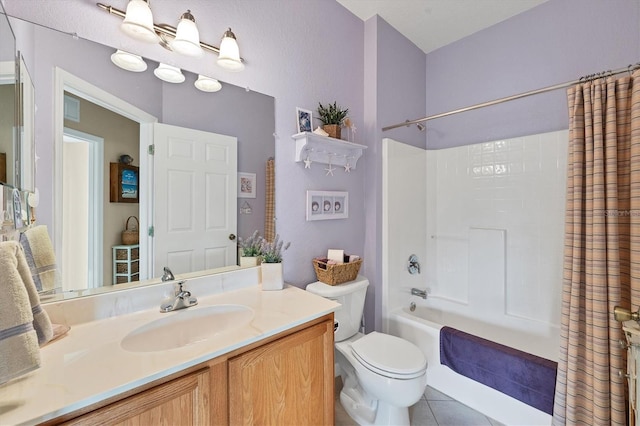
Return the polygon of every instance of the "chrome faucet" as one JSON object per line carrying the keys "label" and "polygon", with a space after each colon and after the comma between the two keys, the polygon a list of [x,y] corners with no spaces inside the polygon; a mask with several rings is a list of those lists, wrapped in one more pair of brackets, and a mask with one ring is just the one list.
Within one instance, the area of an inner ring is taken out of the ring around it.
{"label": "chrome faucet", "polygon": [[169,312],[176,310],[183,309],[196,305],[198,303],[196,297],[192,297],[190,292],[183,289],[183,285],[185,281],[178,282],[178,287],[172,300],[170,300],[161,304],[160,311],[164,313]]}
{"label": "chrome faucet", "polygon": [[428,299],[427,298],[428,293],[427,290],[421,290],[416,288],[412,288],[411,291],[411,295],[414,295],[420,297],[424,299]]}
{"label": "chrome faucet", "polygon": [[175,280],[175,278],[172,272],[169,267],[165,266],[163,269],[163,274],[161,278],[161,279],[163,282]]}

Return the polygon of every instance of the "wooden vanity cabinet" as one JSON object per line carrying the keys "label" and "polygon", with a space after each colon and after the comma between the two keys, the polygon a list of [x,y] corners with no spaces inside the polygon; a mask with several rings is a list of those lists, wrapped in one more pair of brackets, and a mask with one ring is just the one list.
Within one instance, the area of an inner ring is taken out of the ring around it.
{"label": "wooden vanity cabinet", "polygon": [[328,425],[334,423],[334,391],[332,383],[334,379],[333,352],[333,320],[316,325],[229,359],[228,363],[229,385],[229,423],[233,425]]}
{"label": "wooden vanity cabinet", "polygon": [[261,424],[284,425],[334,425],[334,365],[333,314],[329,314],[315,320],[239,349],[146,386],[54,420],[46,424],[89,425],[257,425]]}
{"label": "wooden vanity cabinet", "polygon": [[207,425],[211,424],[209,400],[210,402],[210,375],[209,368],[203,369],[142,392],[64,423],[66,425]]}

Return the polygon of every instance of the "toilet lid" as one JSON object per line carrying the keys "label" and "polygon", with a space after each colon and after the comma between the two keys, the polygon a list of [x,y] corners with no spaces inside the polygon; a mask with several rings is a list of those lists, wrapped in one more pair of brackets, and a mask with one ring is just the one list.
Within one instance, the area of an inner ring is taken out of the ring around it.
{"label": "toilet lid", "polygon": [[352,352],[356,358],[362,362],[365,366],[383,375],[390,375],[401,378],[411,378],[423,374],[427,366],[427,361],[425,356],[417,346],[410,342],[401,338],[394,336],[376,332],[373,332],[355,341],[352,345]]}

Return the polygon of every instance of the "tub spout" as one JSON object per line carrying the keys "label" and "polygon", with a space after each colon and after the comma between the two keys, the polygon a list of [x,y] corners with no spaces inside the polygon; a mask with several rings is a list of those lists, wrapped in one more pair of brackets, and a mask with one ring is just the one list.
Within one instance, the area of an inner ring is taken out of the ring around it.
{"label": "tub spout", "polygon": [[411,290],[411,294],[415,296],[418,296],[424,299],[427,299],[427,290],[421,290],[416,288],[412,288]]}

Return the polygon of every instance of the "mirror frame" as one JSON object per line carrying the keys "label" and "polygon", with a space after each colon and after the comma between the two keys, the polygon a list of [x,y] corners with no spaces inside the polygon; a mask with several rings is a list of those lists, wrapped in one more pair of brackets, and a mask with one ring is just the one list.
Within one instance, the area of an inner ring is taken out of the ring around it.
{"label": "mirror frame", "polygon": [[17,57],[18,62],[16,75],[17,77],[17,86],[16,113],[18,141],[18,155],[19,167],[17,167],[18,174],[17,178],[19,182],[18,187],[23,191],[35,192],[35,88],[29,72],[26,65],[22,52],[18,52]]}
{"label": "mirror frame", "polygon": [[[5,21],[7,30],[11,34],[12,46],[10,50],[12,59],[4,61],[0,59],[0,77],[3,81],[13,79],[14,93],[13,108],[14,106],[13,128],[11,134],[12,139],[11,143],[12,149],[12,153],[7,153],[7,165],[11,161],[12,167],[11,166],[12,174],[10,178],[7,172],[7,182],[0,181],[0,184],[12,188],[20,188],[20,183],[19,168],[15,166],[19,163],[20,156],[19,153],[20,142],[19,121],[19,108],[20,106],[18,93],[19,83],[19,66],[16,36],[2,3],[0,1],[0,13]],[[0,37],[3,43],[7,42],[9,38]]]}

